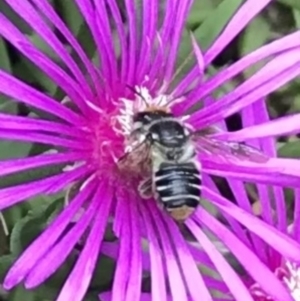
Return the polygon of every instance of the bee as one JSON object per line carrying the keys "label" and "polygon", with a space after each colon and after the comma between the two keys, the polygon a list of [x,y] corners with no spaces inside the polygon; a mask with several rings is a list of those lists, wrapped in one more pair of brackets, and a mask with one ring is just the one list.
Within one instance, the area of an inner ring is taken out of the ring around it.
{"label": "bee", "polygon": [[199,152],[207,153],[219,156],[226,160],[237,158],[258,162],[264,162],[268,159],[261,152],[253,148],[240,143],[225,142],[210,138],[207,134],[215,130],[212,127],[203,131],[194,131],[165,108],[148,106],[146,110],[134,114],[133,119],[133,130],[131,134],[136,140],[140,142],[136,149],[146,145],[145,158],[150,158],[152,173],[151,177],[141,182],[138,188],[140,193],[143,198],[150,198],[152,195],[157,200],[159,205],[171,215],[175,220],[180,222],[185,220],[192,214],[199,204],[201,193],[201,165],[197,156]]}

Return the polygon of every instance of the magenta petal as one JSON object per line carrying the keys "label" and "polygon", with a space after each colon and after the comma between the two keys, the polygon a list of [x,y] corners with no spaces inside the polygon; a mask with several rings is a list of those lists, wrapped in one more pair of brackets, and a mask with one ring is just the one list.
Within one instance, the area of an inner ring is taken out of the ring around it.
{"label": "magenta petal", "polygon": [[30,183],[18,185],[12,187],[6,188],[0,190],[0,210],[4,209],[13,205],[14,205],[23,200],[34,196],[38,194],[49,193],[55,193],[63,189],[70,183],[78,179],[84,178],[89,172],[85,165],[76,169],[57,175],[40,180],[30,182]]}
{"label": "magenta petal", "polygon": [[[82,91],[81,94],[86,96],[87,99],[92,99],[93,95],[89,86],[84,76],[79,67],[65,48],[53,31],[47,24],[34,8],[28,1],[24,1],[17,3],[11,0],[6,0],[7,3],[31,26],[34,30],[56,53],[60,57],[76,79],[78,89]],[[84,107],[84,103],[80,103],[82,108],[83,105]]]}
{"label": "magenta petal", "polygon": [[[120,213],[122,210],[122,216],[123,218],[118,234],[120,238],[120,244],[119,255],[115,272],[112,290],[112,301],[124,300],[126,297],[126,292],[128,277],[129,279],[128,271],[130,271],[131,245],[130,246],[131,229],[129,219],[129,210],[128,206],[124,206],[124,202],[118,198],[118,202],[121,207],[119,207]],[[120,217],[116,215],[115,219],[116,220]]]}
{"label": "magenta petal", "polygon": [[39,260],[26,277],[25,284],[25,288],[33,288],[37,286],[43,282],[54,273],[65,260],[89,226],[94,217],[97,213],[99,209],[100,204],[99,199],[99,193],[104,187],[100,187],[94,196],[90,205],[84,213],[79,220],[67,234],[60,240]]}
{"label": "magenta petal", "polygon": [[99,76],[97,73],[97,69],[93,65],[80,45],[74,36],[63,22],[55,11],[51,4],[46,1],[48,0],[34,0],[33,2],[38,6],[48,19],[63,35],[70,44],[76,51],[78,55],[81,59],[88,72],[91,76],[95,89],[99,84]]}
{"label": "magenta petal", "polygon": [[199,70],[200,76],[202,76],[204,72],[205,66],[203,54],[199,46],[198,45],[196,40],[193,34],[191,34],[191,36],[193,48],[194,53],[196,57]]}
{"label": "magenta petal", "polygon": [[23,253],[18,260],[17,260],[9,271],[4,281],[4,285],[5,289],[10,289],[22,281],[33,267],[45,254],[53,245],[57,240],[70,222],[75,213],[81,208],[83,204],[86,200],[91,194],[94,190],[96,183],[91,181],[69,204],[47,228],[41,234]]}
{"label": "magenta petal", "polygon": [[0,161],[0,176],[1,176],[17,172],[23,171],[27,169],[35,168],[43,166],[58,164],[62,163],[75,162],[83,159],[83,155],[78,153],[73,153],[69,152],[69,153],[44,154],[32,157],[14,159],[10,160]]}
{"label": "magenta petal", "polygon": [[299,122],[300,118],[300,114],[293,114],[293,115],[280,118],[260,124],[247,127],[241,130],[234,132],[224,132],[213,135],[217,138],[232,141],[244,141],[250,139],[270,137],[295,134],[300,132],[300,126]]}
{"label": "magenta petal", "polygon": [[[142,215],[146,230],[149,243],[149,248],[151,268],[151,292],[154,300],[166,301],[167,299],[166,283],[164,275],[164,268],[159,243],[157,238],[157,234],[155,232],[154,224],[150,217],[150,212],[148,212],[148,208],[145,206],[141,206]],[[144,265],[143,266],[145,269]]]}
{"label": "magenta petal", "polygon": [[207,67],[212,61],[237,34],[242,31],[243,28],[263,9],[272,1],[270,0],[262,0],[258,1],[254,0],[249,0],[244,3],[230,20],[228,24],[217,39],[205,54],[204,59]]}
{"label": "magenta petal", "polygon": [[[251,19],[252,19],[272,0],[264,0],[260,1],[252,0],[248,0],[242,5],[236,13],[231,19],[220,35],[216,40],[210,47],[204,56],[205,66],[209,65],[212,61],[232,40],[237,35],[241,32]],[[184,92],[187,87],[197,78],[198,74],[198,68],[194,67],[186,76],[177,87],[175,94],[177,96]]]}
{"label": "magenta petal", "polygon": [[241,300],[242,301],[254,301],[248,289],[247,289],[242,281],[232,268],[226,261],[213,244],[196,223],[192,219],[188,219],[186,223],[190,230],[210,257],[216,268],[216,270],[221,274],[222,278],[227,285],[231,293],[237,301]]}
{"label": "magenta petal", "polygon": [[163,252],[168,276],[169,276],[169,283],[171,294],[173,298],[173,301],[187,301],[187,293],[185,287],[184,280],[182,276],[178,262],[177,257],[171,243],[170,238],[166,230],[161,216],[156,204],[148,202],[147,204],[153,220],[156,224],[158,229],[158,234],[159,234]]}
{"label": "magenta petal", "polygon": [[222,242],[227,245],[227,246],[239,261],[242,265],[267,294],[272,297],[276,300],[281,301],[292,301],[293,299],[282,284],[280,280],[275,276],[273,272],[266,267],[260,260],[253,251],[246,247],[237,237],[218,221],[207,212],[201,208],[199,208],[196,214],[195,220],[200,223],[204,225],[208,228],[219,237]]}
{"label": "magenta petal", "polygon": [[141,243],[140,228],[139,221],[139,217],[137,209],[137,203],[131,198],[129,206],[130,207],[129,216],[131,223],[131,260],[128,284],[125,301],[138,301],[140,298],[142,283],[142,266]]}
{"label": "magenta petal", "polygon": [[299,49],[288,51],[283,54],[278,56],[261,69],[249,79],[231,92],[226,95],[219,101],[203,109],[190,118],[190,122],[196,127],[207,126],[208,124],[212,124],[239,111],[245,107],[264,97],[273,91],[279,88],[299,75],[300,71],[300,60]]}
{"label": "magenta petal", "polygon": [[[176,244],[176,248],[178,259],[180,263],[183,274],[185,278],[186,285],[189,291],[189,295],[193,298],[194,301],[198,301],[205,300],[212,301],[212,298],[208,290],[198,269],[196,263],[193,259],[187,245],[178,229],[178,226],[167,216],[165,216],[164,221],[171,236]],[[202,291],[200,296],[199,291]]]}
{"label": "magenta petal", "polygon": [[32,106],[50,113],[67,121],[74,124],[82,124],[83,119],[78,115],[69,109],[65,107],[53,99],[46,95],[18,80],[14,77],[0,70],[0,80],[1,84],[0,87],[0,92],[25,103]]}
{"label": "magenta petal", "polygon": [[178,111],[185,111],[194,104],[208,95],[227,81],[241,72],[252,65],[268,57],[270,57],[296,47],[300,47],[300,31],[296,31],[298,32],[293,33],[266,45],[265,45],[245,56],[235,63],[222,70],[215,75],[208,79],[206,82],[202,83],[192,91],[187,100],[175,106]]}
{"label": "magenta petal", "polygon": [[105,230],[106,224],[110,211],[112,200],[112,194],[104,188],[99,191],[95,196],[101,204],[96,215],[89,235],[86,241],[83,249],[70,275],[64,285],[56,301],[63,301],[68,300],[77,301],[81,301],[85,294],[91,281],[96,264]]}
{"label": "magenta petal", "polygon": [[78,90],[80,87],[67,73],[51,60],[41,51],[29,41],[19,29],[12,24],[5,16],[0,13],[0,34],[16,47],[25,57],[27,57],[35,64],[46,74],[60,87],[61,87],[74,102],[82,106],[83,99]]}
{"label": "magenta petal", "polygon": [[31,131],[36,131],[53,133],[61,135],[64,135],[72,137],[81,138],[87,133],[79,128],[75,128],[69,125],[51,121],[34,118],[17,116],[6,114],[0,113],[0,129],[16,130]]}
{"label": "magenta petal", "polygon": [[[153,294],[146,293],[142,293],[141,298],[140,297],[139,301],[161,301],[161,299],[154,299],[152,295]],[[111,292],[104,292],[99,295],[99,301],[111,301],[113,300]],[[166,300],[169,301],[174,301],[173,297],[169,295]],[[225,300],[218,299],[214,299],[214,301],[225,301]],[[195,301],[191,298],[188,298],[187,301]],[[232,301],[230,299],[226,301]]]}
{"label": "magenta petal", "polygon": [[77,140],[73,140],[65,138],[58,137],[53,135],[45,134],[38,132],[34,131],[12,130],[0,129],[0,138],[4,139],[21,141],[32,142],[36,142],[53,146],[58,146],[72,149],[77,150],[90,150],[90,145],[85,142],[89,141],[85,138],[82,138],[79,144]]}
{"label": "magenta petal", "polygon": [[230,215],[271,246],[280,253],[286,258],[296,262],[300,262],[300,245],[288,236],[279,231],[251,214],[238,207],[220,195],[213,192],[205,187],[203,187],[203,195],[207,198],[222,211]]}

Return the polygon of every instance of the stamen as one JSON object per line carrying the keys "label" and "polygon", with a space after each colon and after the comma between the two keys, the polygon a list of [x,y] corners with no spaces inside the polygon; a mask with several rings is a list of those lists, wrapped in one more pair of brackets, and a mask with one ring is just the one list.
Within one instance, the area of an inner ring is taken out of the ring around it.
{"label": "stamen", "polygon": [[104,111],[99,107],[90,101],[88,100],[86,100],[86,104],[92,109],[96,112],[100,114],[104,114]]}

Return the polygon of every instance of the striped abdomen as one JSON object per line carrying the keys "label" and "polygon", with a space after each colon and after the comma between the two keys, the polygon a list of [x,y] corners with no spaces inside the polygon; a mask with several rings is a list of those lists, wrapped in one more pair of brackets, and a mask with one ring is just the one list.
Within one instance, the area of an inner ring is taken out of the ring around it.
{"label": "striped abdomen", "polygon": [[190,208],[194,208],[198,206],[200,198],[200,192],[201,178],[200,173],[196,166],[192,161],[187,163],[161,163],[158,170],[154,173],[155,179],[155,189],[159,199],[162,203],[165,209],[170,210],[176,209],[185,206]]}

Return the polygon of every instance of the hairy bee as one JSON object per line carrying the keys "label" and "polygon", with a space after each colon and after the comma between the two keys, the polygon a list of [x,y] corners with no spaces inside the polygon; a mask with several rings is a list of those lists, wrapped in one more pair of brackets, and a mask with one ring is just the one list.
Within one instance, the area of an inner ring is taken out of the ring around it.
{"label": "hairy bee", "polygon": [[152,166],[152,179],[141,183],[139,189],[143,197],[147,197],[150,191],[160,203],[164,209],[168,211],[175,220],[184,220],[192,213],[199,203],[200,195],[201,178],[199,165],[196,159],[196,152],[194,144],[192,140],[190,131],[176,118],[171,114],[164,111],[157,110],[151,111],[140,112],[135,115],[133,119],[134,123],[134,134],[145,140],[149,147],[149,154],[151,158]]}
{"label": "hairy bee", "polygon": [[[199,204],[201,193],[201,165],[197,157],[198,153],[208,154],[225,161],[240,160],[246,160],[260,163],[265,162],[269,159],[264,154],[252,147],[239,143],[222,141],[213,138],[209,135],[217,131],[213,128],[209,128],[196,132],[191,129],[171,113],[163,108],[147,106],[146,110],[134,114],[133,119],[133,129],[131,135],[138,144],[137,149],[141,146],[145,147],[143,150],[146,162],[150,157],[152,177],[141,182],[139,189],[142,197],[147,198],[154,196],[160,205],[177,221],[183,221],[191,215]],[[134,148],[131,152],[135,152]]]}

